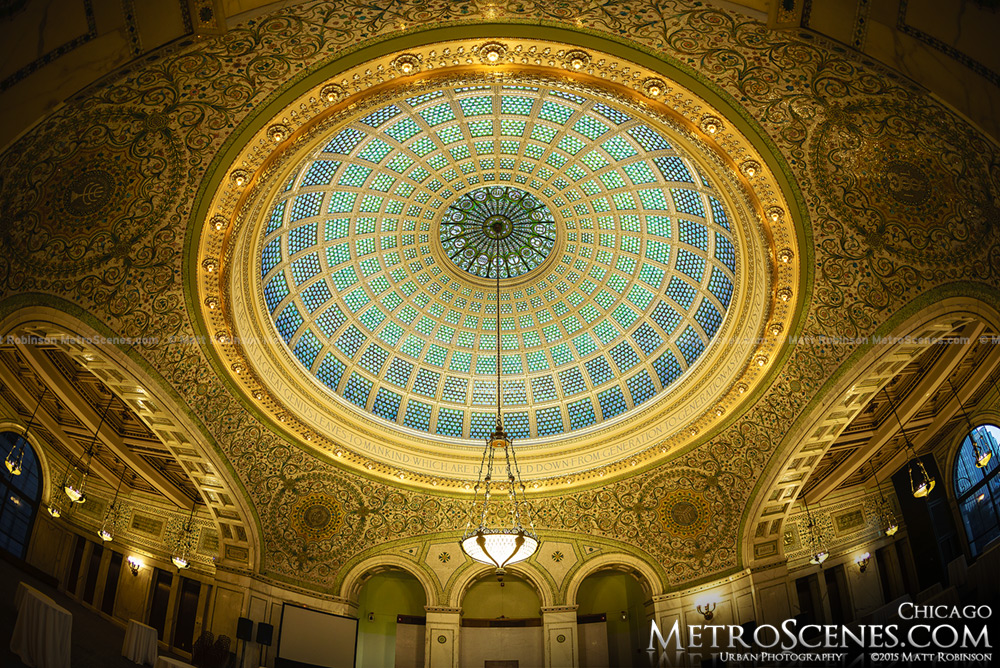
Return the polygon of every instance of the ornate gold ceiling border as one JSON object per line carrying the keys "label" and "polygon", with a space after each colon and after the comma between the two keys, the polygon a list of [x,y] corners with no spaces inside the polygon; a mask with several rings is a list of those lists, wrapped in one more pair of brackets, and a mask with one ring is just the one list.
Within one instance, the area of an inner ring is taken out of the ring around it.
{"label": "ornate gold ceiling border", "polygon": [[[446,78],[502,82],[518,78],[549,79],[564,88],[594,90],[670,129],[672,137],[682,136],[716,184],[742,229],[741,278],[747,285],[736,295],[756,294],[756,301],[741,296],[697,366],[668,393],[669,403],[655,399],[649,409],[627,413],[625,419],[524,444],[522,470],[534,488],[549,491],[627,473],[687,450],[712,433],[754,393],[771,373],[785,334],[791,331],[800,288],[798,240],[778,176],[769,169],[769,162],[722,112],[660,73],[619,57],[564,44],[527,39],[468,39],[388,53],[335,75],[297,98],[261,127],[229,163],[209,206],[198,241],[196,288],[198,308],[211,342],[210,348],[233,381],[290,439],[351,468],[386,479],[440,489],[467,490],[475,469],[475,448],[454,445],[421,433],[352,416],[349,426],[330,421],[338,400],[316,383],[311,387],[302,384],[302,373],[287,373],[296,364],[290,356],[251,359],[236,333],[249,323],[257,334],[270,331],[247,299],[260,301],[249,277],[232,270],[246,267],[248,243],[243,243],[284,175],[328,132],[370,107]],[[272,390],[277,380],[299,386],[279,395]],[[664,403],[676,409],[679,401],[687,407],[664,420]],[[708,394],[695,392],[708,378],[715,382]],[[731,369],[721,373],[726,358]],[[733,323],[743,321],[737,333]]]}

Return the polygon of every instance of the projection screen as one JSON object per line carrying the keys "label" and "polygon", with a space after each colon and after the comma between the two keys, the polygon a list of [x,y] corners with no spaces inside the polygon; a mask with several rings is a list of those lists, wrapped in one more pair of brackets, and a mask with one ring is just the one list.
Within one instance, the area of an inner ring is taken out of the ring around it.
{"label": "projection screen", "polygon": [[357,635],[357,619],[340,616],[291,604],[283,604],[276,659],[276,665],[280,668],[345,668],[354,666]]}

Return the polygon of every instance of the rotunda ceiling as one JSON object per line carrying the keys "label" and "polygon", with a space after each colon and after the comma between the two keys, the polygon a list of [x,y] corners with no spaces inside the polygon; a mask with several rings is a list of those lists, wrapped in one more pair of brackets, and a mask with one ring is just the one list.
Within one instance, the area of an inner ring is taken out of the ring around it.
{"label": "rotunda ceiling", "polygon": [[[775,249],[775,236],[795,244],[772,180],[745,140],[682,88],[671,102],[690,106],[687,116],[652,100],[672,85],[636,69],[629,92],[601,80],[600,69],[574,75],[519,70],[485,73],[490,65],[458,72],[402,77],[399,63],[427,63],[428,54],[387,54],[386,66],[368,62],[365,73],[394,71],[396,80],[350,96],[343,84],[327,83],[301,97],[303,113],[271,117],[217,192],[213,226],[222,231],[234,224],[211,267],[221,267],[223,309],[212,295],[203,301],[209,323],[222,316],[216,337],[234,375],[277,420],[321,452],[412,482],[462,485],[474,478],[482,440],[494,426],[498,388],[507,431],[518,441],[523,475],[538,484],[562,475],[628,469],[648,459],[671,455],[721,419],[760,376],[774,350],[775,336],[786,329],[793,276],[775,283],[776,273],[796,255],[790,248]],[[619,64],[600,60],[615,80]],[[494,290],[499,269],[499,314]],[[497,388],[497,346],[502,375]],[[751,179],[768,194],[758,197]]]}
{"label": "rotunda ceiling", "polygon": [[496,304],[491,282],[475,279],[500,277],[501,396],[508,431],[518,439],[564,434],[622,416],[666,391],[697,362],[721,326],[738,280],[735,242],[725,205],[686,153],[633,115],[576,93],[538,87],[497,85],[443,88],[388,104],[339,130],[305,160],[271,207],[261,242],[260,272],[266,306],[278,335],[305,371],[356,408],[403,427],[446,437],[484,439],[493,429],[496,402]]}

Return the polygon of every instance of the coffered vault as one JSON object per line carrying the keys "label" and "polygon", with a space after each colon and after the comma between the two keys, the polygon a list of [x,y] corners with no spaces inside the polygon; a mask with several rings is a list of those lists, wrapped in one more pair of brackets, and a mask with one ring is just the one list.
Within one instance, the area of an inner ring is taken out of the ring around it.
{"label": "coffered vault", "polygon": [[[76,406],[76,428],[47,405],[44,426],[74,456],[75,433],[94,424],[92,403],[59,365],[64,357],[95,376],[143,423],[142,435],[101,440],[136,472],[136,490],[178,505],[198,495],[221,542],[215,567],[331,595],[355,591],[368,563],[380,556],[417,563],[462,533],[484,415],[498,391],[483,360],[504,353],[504,392],[540,536],[563,549],[543,550],[524,567],[550,583],[555,604],[598,552],[623,554],[656,594],[723,578],[784,557],[783,527],[796,498],[824,495],[850,479],[888,432],[843,457],[836,444],[875,393],[945,335],[996,333],[1000,160],[994,140],[917,87],[855,53],[806,33],[774,29],[729,9],[678,4],[568,2],[552,4],[303,3],[266,12],[136,61],[47,115],[5,147],[1,186],[0,333],[88,334],[141,340],[132,347],[6,346],[0,351],[6,403],[25,420],[42,383]],[[532,197],[546,209],[538,255],[512,250],[523,264],[503,278],[500,314],[491,313],[482,278],[451,260],[476,244],[447,236],[447,212],[480,192],[494,201]],[[440,558],[422,574],[446,601],[461,565]],[[929,336],[921,343],[881,346],[871,336]],[[969,351],[943,351],[934,368],[954,369]],[[969,375],[968,397],[989,380],[989,370]],[[94,471],[109,484],[115,479],[103,458]],[[489,337],[499,314],[502,340]],[[803,486],[817,466],[826,476]]]}

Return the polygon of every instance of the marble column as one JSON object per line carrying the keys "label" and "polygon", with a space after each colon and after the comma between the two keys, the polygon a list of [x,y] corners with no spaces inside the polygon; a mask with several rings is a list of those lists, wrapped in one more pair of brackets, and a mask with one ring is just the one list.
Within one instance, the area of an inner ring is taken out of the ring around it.
{"label": "marble column", "polygon": [[577,605],[541,607],[543,630],[543,643],[545,659],[545,668],[576,668],[580,664],[578,651],[577,618]]}
{"label": "marble column", "polygon": [[461,622],[460,618],[461,608],[456,608],[441,606],[425,606],[426,614],[425,647],[425,668],[459,668],[459,642]]}

